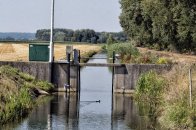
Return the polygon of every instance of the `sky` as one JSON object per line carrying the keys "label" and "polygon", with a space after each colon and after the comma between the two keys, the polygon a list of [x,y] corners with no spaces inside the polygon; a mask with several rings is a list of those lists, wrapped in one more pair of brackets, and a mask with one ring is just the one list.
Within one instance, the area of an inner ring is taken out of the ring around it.
{"label": "sky", "polygon": [[[119,23],[119,16],[121,11],[120,7],[119,0],[55,0],[55,28],[64,28],[76,30],[77,29],[85,29],[89,28],[99,32],[103,31],[112,32],[116,32],[123,31]],[[50,20],[51,4],[51,0],[0,0],[0,32],[36,32],[37,29],[41,29],[50,28]]]}

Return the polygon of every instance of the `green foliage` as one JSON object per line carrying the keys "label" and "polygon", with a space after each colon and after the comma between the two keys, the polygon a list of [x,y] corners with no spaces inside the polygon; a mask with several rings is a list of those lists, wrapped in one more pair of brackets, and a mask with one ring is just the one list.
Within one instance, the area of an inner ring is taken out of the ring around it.
{"label": "green foliage", "polygon": [[124,58],[129,56],[130,57],[135,57],[139,55],[139,53],[138,49],[134,47],[129,43],[117,43],[107,46],[107,50],[110,57],[112,57],[113,53],[113,51],[117,54],[119,54],[121,59],[125,59]]}
{"label": "green foliage", "polygon": [[85,52],[83,55],[83,57],[86,57],[82,59],[81,58],[80,62],[83,63],[87,62],[89,59],[90,56],[91,58],[94,54],[98,53],[94,50],[90,50],[92,51]]}
{"label": "green foliage", "polygon": [[116,43],[116,40],[112,37],[114,36],[110,35],[109,36],[107,40],[107,45],[110,45]]}
{"label": "green foliage", "polygon": [[3,41],[16,41],[14,40],[19,41],[25,41],[35,39],[35,33],[23,33],[19,32],[21,33],[17,32],[5,32],[7,33],[3,32],[0,32],[0,40]]}
{"label": "green foliage", "polygon": [[139,57],[135,58],[134,62],[140,64],[156,64],[157,60],[158,60],[158,56],[151,54],[153,53],[148,52],[147,53],[141,54],[140,53]]}
{"label": "green foliage", "polygon": [[[95,31],[91,29],[87,29],[75,30],[76,31],[69,29],[54,29],[54,40],[57,41],[63,41],[80,42],[97,43],[106,43],[110,35],[117,41],[126,41],[127,39],[127,35],[123,32],[112,33],[104,32],[95,32]],[[36,38],[37,40],[48,41],[50,40],[50,30],[48,29],[40,29],[42,30],[37,30],[36,34]]]}
{"label": "green foliage", "polygon": [[19,71],[19,70],[11,67],[7,65],[6,66],[0,67],[0,73],[1,75],[4,74],[8,76],[10,76],[17,75]]}
{"label": "green foliage", "polygon": [[20,72],[18,69],[13,68],[9,66],[1,66],[0,69],[0,124],[5,123],[8,121],[11,121],[21,117],[22,116],[28,113],[29,110],[35,105],[35,101],[33,99],[34,96],[36,96],[36,93],[34,93],[34,89],[39,88],[44,90],[49,91],[53,88],[53,85],[47,82],[43,81],[36,81],[34,77],[28,74]]}
{"label": "green foliage", "polygon": [[[140,115],[141,113],[143,117],[145,113],[146,114],[148,114],[144,116],[147,116],[148,117],[150,122],[151,122],[149,126],[153,128],[155,126],[156,126],[157,119],[162,110],[160,106],[163,104],[163,93],[165,89],[166,84],[166,80],[159,75],[154,71],[151,71],[141,74],[137,82],[136,89],[136,91],[134,95],[135,98],[138,102],[139,107],[140,105]],[[142,109],[141,110],[141,105],[143,106]],[[145,108],[144,110],[143,108],[144,106]]]}
{"label": "green foliage", "polygon": [[185,98],[183,99],[173,103],[165,104],[164,111],[161,118],[160,117],[160,121],[166,128],[170,128],[177,129],[175,128],[186,129],[195,129],[196,127],[195,120],[196,122],[196,114],[195,109],[191,109],[187,103],[187,98]]}
{"label": "green foliage", "polygon": [[142,54],[139,52],[137,48],[132,45],[132,43],[114,43],[116,44],[112,44],[105,46],[104,45],[104,49],[106,49],[108,53],[109,57],[112,57],[113,53],[113,51],[117,54],[119,55],[119,60],[123,63],[130,63],[147,64],[170,64],[173,62],[165,58],[161,57],[158,56],[149,52]]}
{"label": "green foliage", "polygon": [[102,48],[103,51],[107,51],[107,45],[103,45]]}
{"label": "green foliage", "polygon": [[142,74],[137,82],[135,97],[140,100],[145,100],[149,102],[159,102],[161,98],[163,90],[164,90],[165,84],[165,80],[159,75],[154,71],[149,71],[149,72]]}
{"label": "green foliage", "polygon": [[34,81],[35,79],[36,78],[26,73],[19,72],[20,77],[26,81]]}
{"label": "green foliage", "polygon": [[169,60],[165,58],[161,57],[162,58],[158,58],[157,63],[158,64],[169,64],[173,63]]}
{"label": "green foliage", "polygon": [[27,88],[23,88],[19,89],[18,93],[14,95],[7,95],[6,98],[6,102],[4,107],[0,109],[1,110],[0,119],[0,124],[4,123],[8,121],[13,121],[11,120],[17,119],[26,114],[27,114],[28,110],[32,108],[33,104],[35,103],[32,99],[32,98],[29,93],[29,89]]}
{"label": "green foliage", "polygon": [[171,51],[175,50],[183,52],[196,52],[196,33],[195,14],[196,10],[195,6],[196,4],[195,0],[183,1],[169,0],[171,1],[165,0],[120,0],[122,12],[120,16],[120,21],[121,25],[126,33],[127,33],[129,38],[133,40],[137,41],[137,45],[148,46],[153,46],[153,44],[157,44],[157,49],[168,49],[171,44],[173,47]]}
{"label": "green foliage", "polygon": [[49,83],[46,81],[37,81],[35,82],[36,86],[37,87],[41,89],[46,91],[50,91],[54,89],[54,86],[50,83]]}

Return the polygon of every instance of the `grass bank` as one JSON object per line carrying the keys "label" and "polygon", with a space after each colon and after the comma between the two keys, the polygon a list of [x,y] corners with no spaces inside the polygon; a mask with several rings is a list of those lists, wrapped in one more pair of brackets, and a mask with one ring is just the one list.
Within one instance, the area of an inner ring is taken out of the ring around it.
{"label": "grass bank", "polygon": [[86,52],[81,55],[81,57],[80,62],[83,63],[87,62],[89,59],[91,57],[97,53],[101,51],[102,50],[93,50]]}
{"label": "grass bank", "polygon": [[53,85],[47,82],[43,81],[36,81],[34,77],[29,75],[25,73],[20,72],[18,69],[13,68],[9,66],[1,66],[0,69],[0,124],[7,123],[5,122],[16,120],[27,114],[28,114],[29,110],[31,110],[36,103],[36,97],[40,94],[38,90],[39,89],[49,92],[53,89]]}
{"label": "grass bank", "polygon": [[162,114],[159,119],[162,125],[171,129],[196,129],[196,110],[195,106],[196,100],[196,85],[194,82],[193,87],[193,108],[190,107],[189,100],[189,69],[192,68],[194,73],[193,78],[196,78],[196,66],[188,64],[185,64],[181,65],[175,65],[172,70],[164,75],[165,79],[168,81],[169,85],[167,89],[165,90],[164,95],[164,104],[163,108],[164,110]]}
{"label": "grass bank", "polygon": [[[196,68],[195,66],[185,65],[175,65],[170,72],[165,73],[161,75],[156,74],[156,73],[151,71],[146,73],[142,75],[138,81],[135,97],[140,102],[146,102],[151,105],[154,109],[154,114],[156,114],[156,118],[164,128],[173,129],[175,130],[178,129],[182,130],[187,129],[187,130],[192,129],[196,129],[196,110],[195,106],[196,100],[196,90],[194,87],[193,92],[193,108],[190,107],[189,100],[189,81],[188,72],[189,68],[194,68],[195,73],[193,76],[196,80]],[[193,84],[193,86],[196,86],[196,84]]]}
{"label": "grass bank", "polygon": [[120,56],[118,57],[121,63],[131,63],[148,64],[168,64],[172,63],[172,61],[164,57],[160,57],[159,55],[152,54],[151,52],[141,53],[140,52],[137,48],[133,46],[131,42],[129,43],[116,43],[108,45],[107,44],[104,48],[108,53],[109,57],[112,57],[113,51],[116,51],[114,52]]}

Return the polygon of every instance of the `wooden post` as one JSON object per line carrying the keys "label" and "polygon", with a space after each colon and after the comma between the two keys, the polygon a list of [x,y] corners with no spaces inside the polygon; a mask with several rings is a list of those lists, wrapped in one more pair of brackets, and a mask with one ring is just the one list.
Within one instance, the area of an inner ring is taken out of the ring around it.
{"label": "wooden post", "polygon": [[190,94],[189,92],[190,96],[190,107],[192,108],[193,107],[192,100],[192,73],[190,68],[189,71],[189,90]]}

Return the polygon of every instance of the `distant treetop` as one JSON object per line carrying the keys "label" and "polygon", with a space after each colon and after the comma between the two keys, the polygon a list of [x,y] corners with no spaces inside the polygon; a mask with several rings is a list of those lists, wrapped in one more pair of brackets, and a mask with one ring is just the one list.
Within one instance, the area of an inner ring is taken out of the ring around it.
{"label": "distant treetop", "polygon": [[[122,41],[122,42],[127,40],[127,37],[125,33],[121,32],[95,32],[95,31],[91,29],[87,29],[75,30],[76,31],[69,29],[54,29],[54,40],[57,41],[63,41],[80,42],[97,43],[106,43],[110,35],[117,41]],[[35,36],[37,40],[45,41],[49,41],[50,39],[50,29],[40,29],[39,31],[38,29]]]}

